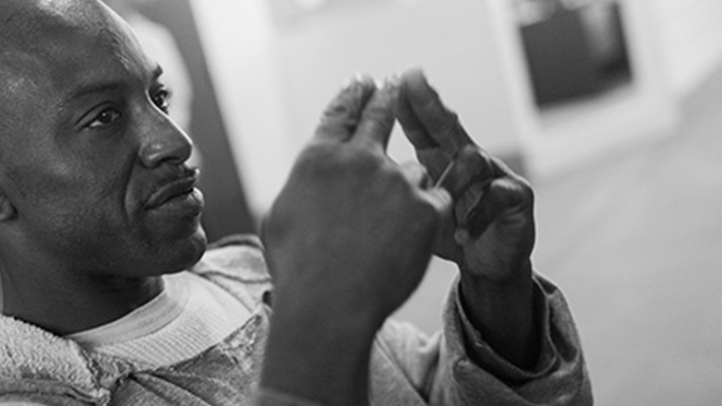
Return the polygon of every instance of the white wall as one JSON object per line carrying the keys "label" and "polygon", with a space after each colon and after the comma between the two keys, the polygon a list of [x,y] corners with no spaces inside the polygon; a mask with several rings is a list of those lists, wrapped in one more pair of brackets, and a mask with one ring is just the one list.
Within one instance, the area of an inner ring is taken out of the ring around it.
{"label": "white wall", "polygon": [[[499,153],[523,149],[537,177],[576,169],[617,150],[652,140],[677,123],[677,99],[702,81],[710,70],[715,69],[722,53],[722,24],[716,24],[722,5],[721,0],[621,0],[635,77],[634,85],[613,99],[574,107],[570,113],[542,117],[533,104],[519,38],[506,0],[389,0],[368,2],[365,7],[336,8],[302,21],[277,28],[269,15],[268,0],[192,0],[229,130],[253,210],[259,213],[266,209],[282,185],[293,158],[312,131],[323,108],[347,78],[359,70],[380,77],[411,65],[421,65],[449,105],[458,111],[469,132],[482,144]],[[451,265],[436,260],[422,287],[401,314],[428,331],[438,328],[438,316],[428,323],[429,308],[437,308],[455,271]],[[409,158],[412,152],[399,136],[389,145],[393,155],[401,159]]]}
{"label": "white wall", "polygon": [[[363,71],[379,78],[412,65],[422,66],[449,105],[459,112],[467,129],[478,142],[499,154],[523,150],[536,177],[542,177],[564,172],[604,156],[661,136],[676,123],[678,98],[699,84],[722,58],[722,9],[722,2],[715,0],[621,0],[635,80],[634,85],[618,99],[579,107],[568,115],[540,115],[533,103],[517,29],[506,0],[445,0],[347,1],[341,6],[287,24],[275,25],[270,15],[269,0],[193,0],[196,13],[241,173],[248,188],[251,209],[258,214],[266,209],[280,188],[296,154],[310,136],[325,105],[349,76]],[[398,131],[390,145],[391,153],[400,160],[412,158],[411,150]]]}
{"label": "white wall", "polygon": [[672,91],[677,95],[684,96],[701,84],[703,80],[722,63],[722,0],[657,0],[651,4],[655,9],[659,32],[659,43],[663,53],[663,62],[666,79]]}
{"label": "white wall", "polygon": [[[266,209],[281,186],[290,167],[290,162],[311,134],[322,110],[344,82],[356,72],[365,72],[380,78],[413,65],[422,67],[447,103],[459,113],[466,128],[478,142],[497,153],[519,150],[521,121],[510,89],[509,64],[503,61],[512,57],[497,37],[500,23],[492,2],[475,0],[405,0],[368,2],[363,6],[338,7],[286,26],[275,26],[269,16],[266,0],[193,0],[204,42],[224,109],[235,152],[246,185],[251,207],[257,214]],[[438,328],[440,317],[429,317],[430,308],[439,313],[446,289],[455,275],[455,267],[438,260],[433,262],[424,283],[415,296],[400,312],[400,317],[411,321],[428,331]],[[411,159],[413,151],[397,129],[388,148],[397,160]]]}
{"label": "white wall", "polygon": [[[319,113],[344,80],[355,72],[369,73],[379,78],[413,65],[421,66],[447,103],[459,113],[468,131],[481,143],[494,150],[515,148],[518,143],[518,136],[501,65],[498,60],[499,43],[494,39],[487,2],[475,0],[420,0],[409,2],[377,2],[365,7],[350,7],[331,10],[305,22],[286,27],[279,31],[278,43],[281,60],[283,86],[287,89],[286,98],[290,127],[297,130],[299,143],[314,126]],[[396,139],[391,146],[392,153],[400,159],[408,157],[409,153],[401,139]]]}
{"label": "white wall", "polygon": [[291,165],[293,150],[289,148],[286,110],[283,102],[284,93],[280,86],[279,61],[276,53],[275,36],[265,0],[191,0],[197,23],[221,106],[237,165],[245,186],[250,208],[257,216],[265,211],[279,191]]}
{"label": "white wall", "polygon": [[[470,0],[418,0],[371,2],[363,6],[339,7],[291,24],[276,27],[270,17],[267,0],[216,0],[212,2],[193,0],[202,37],[223,106],[233,145],[248,192],[251,208],[258,213],[265,210],[281,186],[293,158],[311,134],[324,107],[347,79],[357,72],[370,73],[379,79],[410,66],[421,66],[450,106],[459,112],[467,129],[482,144],[494,151],[518,150],[519,132],[507,85],[506,75],[499,60],[500,44],[495,38],[493,16],[486,1]],[[398,131],[390,145],[391,154],[399,160],[411,159],[411,149]]]}

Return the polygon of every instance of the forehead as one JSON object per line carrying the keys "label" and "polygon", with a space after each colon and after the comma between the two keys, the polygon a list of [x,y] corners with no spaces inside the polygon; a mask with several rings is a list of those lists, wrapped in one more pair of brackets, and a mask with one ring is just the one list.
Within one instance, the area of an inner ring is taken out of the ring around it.
{"label": "forehead", "polygon": [[72,0],[1,0],[0,5],[0,19],[5,20],[0,32],[0,84],[5,91],[2,102],[15,101],[41,96],[45,99],[66,97],[80,87],[88,86],[98,81],[142,79],[153,70],[153,65],[141,50],[140,46],[127,25],[108,9],[96,1]]}

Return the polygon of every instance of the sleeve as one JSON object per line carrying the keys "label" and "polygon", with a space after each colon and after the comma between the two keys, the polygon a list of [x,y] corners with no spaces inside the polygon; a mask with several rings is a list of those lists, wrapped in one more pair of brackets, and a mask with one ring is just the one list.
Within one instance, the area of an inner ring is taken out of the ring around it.
{"label": "sleeve", "polygon": [[253,395],[252,405],[255,406],[323,406],[322,404],[314,402],[292,395],[266,388],[258,388]]}
{"label": "sleeve", "polygon": [[388,322],[380,334],[379,345],[383,357],[389,359],[417,392],[418,404],[443,405],[487,405],[522,406],[545,405],[565,406],[592,405],[591,387],[577,332],[568,306],[560,290],[550,282],[539,275],[535,275],[535,295],[536,306],[542,318],[542,338],[540,358],[535,368],[528,371],[519,369],[494,352],[467,319],[458,296],[458,282],[451,292],[444,311],[444,333],[427,338],[408,325]]}
{"label": "sleeve", "polygon": [[85,403],[70,396],[65,396],[57,394],[38,393],[32,394],[27,394],[23,393],[13,394],[3,393],[0,397],[0,406],[87,406],[91,404],[91,402]]}

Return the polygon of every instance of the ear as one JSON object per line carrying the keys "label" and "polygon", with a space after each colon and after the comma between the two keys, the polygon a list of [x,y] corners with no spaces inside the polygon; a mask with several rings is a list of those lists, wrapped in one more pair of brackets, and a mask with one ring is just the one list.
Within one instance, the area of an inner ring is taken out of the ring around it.
{"label": "ear", "polygon": [[17,211],[15,207],[2,189],[0,189],[0,222],[3,222],[11,220],[15,218],[17,214]]}

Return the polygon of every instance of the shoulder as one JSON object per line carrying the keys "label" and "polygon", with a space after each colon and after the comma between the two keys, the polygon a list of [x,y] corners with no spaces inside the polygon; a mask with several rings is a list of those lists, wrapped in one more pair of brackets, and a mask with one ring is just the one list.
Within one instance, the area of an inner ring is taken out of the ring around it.
{"label": "shoulder", "polygon": [[255,307],[260,301],[263,294],[271,289],[271,278],[268,272],[262,245],[259,238],[254,235],[243,235],[239,234],[225,237],[211,244],[201,260],[190,269],[190,271],[218,285],[231,293],[250,308]]}

